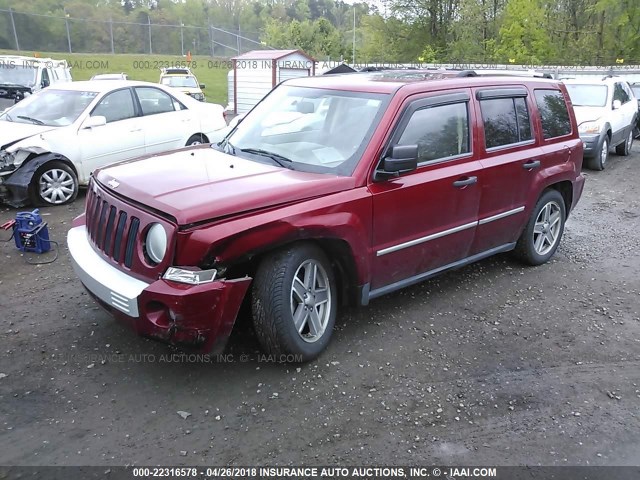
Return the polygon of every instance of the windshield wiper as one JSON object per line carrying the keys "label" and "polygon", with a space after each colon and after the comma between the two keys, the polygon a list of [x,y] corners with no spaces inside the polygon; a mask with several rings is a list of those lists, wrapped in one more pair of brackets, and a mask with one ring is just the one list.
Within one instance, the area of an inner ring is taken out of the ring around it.
{"label": "windshield wiper", "polygon": [[25,86],[20,84],[8,83],[0,83],[0,87],[16,88],[25,88]]}
{"label": "windshield wiper", "polygon": [[261,149],[249,148],[240,149],[241,152],[263,156],[269,158],[280,167],[291,169],[292,160],[289,159],[281,155]]}
{"label": "windshield wiper", "polygon": [[45,125],[45,123],[41,120],[27,116],[18,115],[17,118],[27,120],[37,125]]}

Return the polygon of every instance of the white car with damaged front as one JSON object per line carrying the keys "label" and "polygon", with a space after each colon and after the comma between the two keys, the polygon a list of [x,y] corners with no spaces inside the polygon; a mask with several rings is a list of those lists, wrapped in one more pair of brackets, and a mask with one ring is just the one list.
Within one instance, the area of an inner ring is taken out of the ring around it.
{"label": "white car with damaged front", "polygon": [[22,206],[29,202],[37,204],[52,205],[64,204],[73,201],[77,195],[79,187],[87,184],[94,169],[110,164],[218,139],[220,129],[226,127],[222,106],[199,102],[181,93],[154,83],[126,81],[88,81],[70,83],[45,89],[31,96],[0,114],[0,200],[14,206]]}

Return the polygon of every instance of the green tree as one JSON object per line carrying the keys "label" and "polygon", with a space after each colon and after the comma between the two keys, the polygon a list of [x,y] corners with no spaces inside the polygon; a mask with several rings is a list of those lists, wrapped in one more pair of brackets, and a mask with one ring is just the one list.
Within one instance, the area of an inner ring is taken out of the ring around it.
{"label": "green tree", "polygon": [[552,47],[548,33],[545,29],[546,25],[544,12],[538,0],[509,0],[505,10],[502,26],[500,27],[498,43],[495,54],[496,60],[507,63],[526,64],[538,64],[544,62],[549,58],[553,56]]}

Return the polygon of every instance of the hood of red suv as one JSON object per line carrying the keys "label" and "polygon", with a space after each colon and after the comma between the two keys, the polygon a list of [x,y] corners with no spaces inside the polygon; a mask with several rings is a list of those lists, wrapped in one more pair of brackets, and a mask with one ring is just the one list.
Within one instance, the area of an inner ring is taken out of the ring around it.
{"label": "hood of red suv", "polygon": [[95,175],[100,184],[117,194],[174,217],[179,225],[185,225],[302,200],[308,198],[326,195],[353,188],[355,183],[353,177],[342,177],[324,174],[300,172],[243,159],[239,157],[228,155],[208,147],[198,147],[141,159],[116,165],[98,170]]}

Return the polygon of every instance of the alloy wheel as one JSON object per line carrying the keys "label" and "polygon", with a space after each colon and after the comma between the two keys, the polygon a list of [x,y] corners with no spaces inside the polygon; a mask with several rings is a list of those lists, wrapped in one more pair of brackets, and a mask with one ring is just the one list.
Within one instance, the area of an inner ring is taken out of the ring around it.
{"label": "alloy wheel", "polygon": [[307,260],[299,266],[294,276],[290,294],[291,311],[296,330],[302,339],[309,343],[313,343],[320,339],[324,334],[331,315],[331,289],[328,276],[322,265],[314,260]]}
{"label": "alloy wheel", "polygon": [[554,248],[559,238],[562,225],[562,211],[559,204],[555,201],[551,201],[544,205],[540,211],[536,219],[533,231],[533,243],[536,253],[541,256],[545,255]]}

